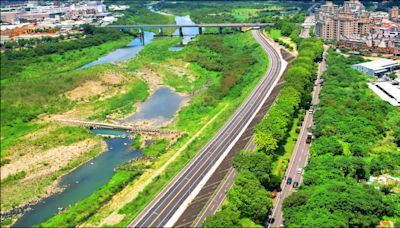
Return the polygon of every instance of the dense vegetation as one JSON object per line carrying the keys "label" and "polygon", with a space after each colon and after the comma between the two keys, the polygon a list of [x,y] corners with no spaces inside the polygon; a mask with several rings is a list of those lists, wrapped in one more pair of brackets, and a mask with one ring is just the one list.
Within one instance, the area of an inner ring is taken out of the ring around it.
{"label": "dense vegetation", "polygon": [[256,126],[255,133],[255,141],[257,145],[257,151],[253,152],[243,151],[236,155],[233,164],[238,172],[233,188],[229,190],[228,197],[228,203],[222,207],[222,209],[213,216],[206,219],[204,226],[209,227],[242,226],[250,219],[257,224],[263,225],[272,206],[272,202],[269,198],[269,191],[279,186],[280,178],[272,174],[272,163],[282,152],[282,148],[288,135],[293,117],[300,109],[308,107],[312,83],[315,79],[316,65],[315,61],[319,61],[323,50],[321,41],[314,39],[306,39],[300,42],[299,51],[299,56],[289,69],[284,76],[286,83],[279,95],[275,103],[269,110],[265,118]]}
{"label": "dense vegetation", "polygon": [[58,42],[58,40],[42,44],[39,44],[34,47],[19,50],[19,51],[14,50],[12,51],[8,50],[1,54],[1,80],[6,79],[15,78],[23,69],[26,65],[36,61],[34,60],[38,57],[57,53],[59,54],[63,54],[67,51],[74,50],[80,50],[84,48],[100,45],[107,42],[121,39],[124,35],[124,34],[114,29],[101,28],[97,28],[88,25],[84,25],[83,30],[84,38],[76,39],[68,41],[62,42]]}
{"label": "dense vegetation", "polygon": [[[267,33],[271,35],[273,35],[271,33],[275,30],[279,30],[281,35],[291,38],[292,41],[298,44],[300,40],[299,35],[301,31],[301,24],[304,22],[305,16],[304,14],[297,14],[293,16],[281,17],[276,16],[274,17],[267,17],[264,22],[273,23],[275,25],[271,27],[267,27]],[[278,39],[280,35],[278,37],[272,36],[270,37],[273,39],[279,42],[280,40]]]}
{"label": "dense vegetation", "polygon": [[400,217],[399,202],[399,194],[391,193],[392,186],[380,186],[381,192],[370,185],[363,183],[372,175],[378,175],[388,173],[398,176],[400,172],[400,156],[399,152],[400,140],[400,112],[380,99],[370,91],[366,84],[367,77],[351,69],[350,65],[358,62],[357,58],[346,58],[331,51],[328,57],[329,68],[323,76],[324,80],[324,85],[321,92],[321,101],[315,113],[315,122],[316,126],[313,130],[316,137],[311,149],[311,158],[304,175],[304,184],[298,192],[291,195],[284,202],[285,225],[293,226],[368,227],[377,226],[384,216],[395,217]]}
{"label": "dense vegetation", "polygon": [[267,115],[257,126],[255,130],[255,140],[258,150],[262,151],[268,154],[275,155],[279,154],[282,151],[278,149],[284,145],[284,144],[291,126],[292,119],[299,110],[300,108],[304,109],[308,108],[311,98],[312,83],[316,77],[316,65],[315,61],[319,61],[323,50],[321,42],[315,39],[304,39],[299,46],[299,56],[293,63],[285,74],[284,78],[286,82],[277,99],[274,106],[270,108]]}
{"label": "dense vegetation", "polygon": [[[126,24],[130,25],[135,24],[175,24],[175,20],[174,16],[170,15],[164,15],[150,11],[146,3],[148,2],[134,1],[129,1],[125,0],[120,2],[129,6],[129,8],[123,11],[118,11],[118,13],[122,13],[124,16],[120,17],[117,22],[116,20],[113,24],[121,24],[126,25]],[[171,34],[177,30],[175,29],[169,29],[167,28],[163,30],[163,34]],[[157,34],[158,34],[159,30],[157,29],[150,29],[148,30]],[[132,29],[132,33],[136,34],[140,31],[136,29]]]}
{"label": "dense vegetation", "polygon": [[143,150],[143,154],[146,156],[154,157],[158,157],[162,155],[162,154],[166,152],[168,145],[169,145],[168,140],[164,139],[158,139],[160,140],[155,140],[152,144],[148,146]]}
{"label": "dense vegetation", "polygon": [[168,2],[164,1],[156,4],[154,7],[163,11],[177,15],[190,15],[193,21],[197,23],[216,23],[239,22],[266,22],[266,18],[274,16],[279,16],[298,13],[301,10],[307,9],[311,4],[307,2],[298,4],[295,6],[289,3],[282,2],[258,2],[232,1],[227,4],[221,4],[221,2],[208,2],[204,1],[188,2]]}
{"label": "dense vegetation", "polygon": [[124,24],[122,25],[131,24],[175,24],[174,17],[175,16],[171,16],[159,14],[148,10],[146,5],[144,3],[140,2],[131,1],[127,1],[122,3],[125,4],[129,5],[129,8],[121,12],[125,15],[117,20],[119,21],[114,22],[114,24]]}
{"label": "dense vegetation", "polygon": [[269,186],[271,178],[271,158],[264,153],[258,151],[253,153],[242,151],[235,157],[233,165],[237,170],[239,172],[235,178],[234,185],[228,192],[228,204],[224,205],[221,210],[217,212],[214,216],[207,218],[203,225],[205,227],[221,227],[244,226],[243,221],[249,219],[257,224],[263,224],[267,217],[268,213],[272,207],[272,201],[269,193],[265,187]]}

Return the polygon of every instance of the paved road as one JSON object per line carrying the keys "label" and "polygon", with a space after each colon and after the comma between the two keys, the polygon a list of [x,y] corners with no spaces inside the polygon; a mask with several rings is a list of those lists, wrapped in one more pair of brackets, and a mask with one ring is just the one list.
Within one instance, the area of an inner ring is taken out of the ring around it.
{"label": "paved road", "polygon": [[210,141],[207,145],[205,145],[189,163],[161,192],[129,225],[131,227],[159,227],[172,226],[183,212],[185,208],[201,189],[218,166],[246,129],[269,95],[276,84],[282,72],[281,71],[282,66],[280,57],[273,47],[267,42],[258,31],[253,30],[252,33],[254,37],[262,46],[268,54],[270,62],[268,71],[250,95],[230,119]]}
{"label": "paved road", "polygon": [[[301,183],[303,179],[303,171],[299,172],[299,168],[304,171],[304,168],[307,164],[309,156],[309,152],[310,144],[306,143],[308,128],[312,126],[313,122],[313,113],[307,111],[304,120],[294,151],[290,159],[289,165],[285,173],[285,177],[281,184],[281,191],[278,195],[275,201],[273,210],[271,216],[274,219],[272,224],[268,224],[268,227],[278,227],[283,226],[282,204],[284,199],[294,191],[293,184],[295,182]],[[319,94],[321,87],[320,83],[321,78],[320,77],[322,73],[326,70],[326,61],[325,63],[326,50],[323,55],[323,60],[319,66],[317,79],[315,83],[312,98],[312,104],[319,104]],[[287,178],[292,178],[292,184],[287,184]],[[325,50],[328,48],[324,46]]]}
{"label": "paved road", "polygon": [[305,18],[305,21],[302,25],[302,30],[300,34],[300,37],[305,38],[306,38],[310,37],[310,28],[315,25],[315,17],[314,15],[310,15]]}

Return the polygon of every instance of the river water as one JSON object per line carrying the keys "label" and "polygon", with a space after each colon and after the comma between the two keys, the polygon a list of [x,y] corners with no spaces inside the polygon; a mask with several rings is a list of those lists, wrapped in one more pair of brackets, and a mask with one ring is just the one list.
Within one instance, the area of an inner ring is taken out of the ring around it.
{"label": "river water", "polygon": [[151,42],[154,38],[154,33],[145,31],[144,34],[144,45],[143,46],[140,39],[141,38],[136,38],[130,43],[126,46],[122,48],[117,49],[102,57],[97,60],[82,66],[83,67],[77,68],[79,69],[83,69],[96,65],[107,63],[112,63],[120,61],[125,61],[130,59],[137,55],[144,47],[144,46],[145,45]]}
{"label": "river water", "polygon": [[139,106],[139,112],[136,113],[128,117],[121,121],[123,123],[133,123],[142,121],[151,122],[155,126],[161,126],[166,123],[173,118],[177,111],[181,105],[185,98],[174,92],[170,88],[166,87],[161,87],[152,94],[144,103]]}
{"label": "river water", "polygon": [[[105,139],[107,146],[107,150],[95,158],[85,163],[61,179],[59,186],[66,186],[66,189],[60,193],[55,194],[41,201],[32,207],[32,209],[23,216],[14,226],[19,227],[27,227],[41,223],[57,213],[59,209],[62,209],[74,204],[77,202],[86,198],[103,185],[107,183],[114,173],[113,169],[119,165],[134,158],[142,155],[142,151],[134,151],[131,147],[132,140],[127,137],[117,137],[115,138]],[[91,131],[94,134],[103,134],[119,136],[124,135],[128,135],[129,133],[122,131],[118,131],[95,129]]]}
{"label": "river water", "polygon": [[[43,222],[58,213],[58,211],[88,197],[99,188],[108,182],[114,173],[114,168],[121,164],[134,158],[142,155],[142,151],[134,151],[131,147],[132,139],[126,137],[129,133],[121,131],[94,129],[92,134],[110,135],[119,136],[114,138],[105,139],[107,146],[107,150],[95,158],[83,164],[73,171],[61,179],[59,184],[66,188],[61,192],[50,196],[32,206],[30,211],[24,214],[17,222],[14,227],[29,227]],[[172,119],[178,110],[185,98],[177,94],[167,87],[161,87],[140,106],[138,112],[126,118],[121,122],[128,123],[142,121],[152,121],[157,125],[161,125]],[[82,69],[99,64],[116,62],[129,60],[138,54],[144,47],[137,38],[125,47],[116,50],[106,55],[91,63],[84,65],[78,69]],[[198,32],[198,28],[184,28],[183,32],[185,36],[181,44],[174,48],[178,51],[193,38]],[[175,20],[177,24],[195,24],[191,21],[189,16],[176,16]],[[145,46],[154,39],[154,34],[150,32],[145,32]],[[179,34],[178,30],[175,34]]]}

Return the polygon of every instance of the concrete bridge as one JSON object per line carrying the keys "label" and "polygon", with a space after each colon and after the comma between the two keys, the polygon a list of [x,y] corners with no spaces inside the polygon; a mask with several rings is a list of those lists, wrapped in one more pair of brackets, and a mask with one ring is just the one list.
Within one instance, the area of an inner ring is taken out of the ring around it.
{"label": "concrete bridge", "polygon": [[58,119],[58,121],[68,124],[80,126],[93,127],[93,128],[110,129],[123,130],[131,132],[136,133],[151,135],[169,135],[173,134],[176,135],[180,135],[183,133],[182,132],[171,130],[161,129],[151,128],[147,128],[136,126],[123,125],[98,122],[82,121],[78,120],[62,119]]}
{"label": "concrete bridge", "polygon": [[183,28],[198,28],[199,34],[202,34],[203,30],[203,28],[218,28],[220,34],[221,32],[222,34],[222,29],[225,28],[237,28],[242,30],[246,28],[256,29],[274,25],[274,23],[218,23],[220,24],[214,23],[216,24],[195,24],[179,25],[175,24],[153,25],[113,25],[101,26],[103,27],[110,28],[114,28],[122,30],[127,29],[139,29],[143,34],[144,29],[159,29],[161,35],[163,33],[163,29],[166,28],[174,28],[179,30],[179,35],[183,37]]}

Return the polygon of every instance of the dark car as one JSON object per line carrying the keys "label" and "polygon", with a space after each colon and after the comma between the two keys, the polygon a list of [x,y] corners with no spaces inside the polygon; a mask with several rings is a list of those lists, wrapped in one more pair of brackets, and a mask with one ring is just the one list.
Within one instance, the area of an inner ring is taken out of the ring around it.
{"label": "dark car", "polygon": [[298,187],[299,183],[297,181],[293,183],[293,186],[294,188]]}
{"label": "dark car", "polygon": [[268,219],[268,223],[271,224],[273,224],[275,222],[275,218],[272,217]]}
{"label": "dark car", "polygon": [[289,185],[292,183],[292,178],[290,177],[288,178],[286,183]]}
{"label": "dark car", "polygon": [[309,144],[310,144],[312,140],[312,134],[310,133],[307,134],[306,143]]}

